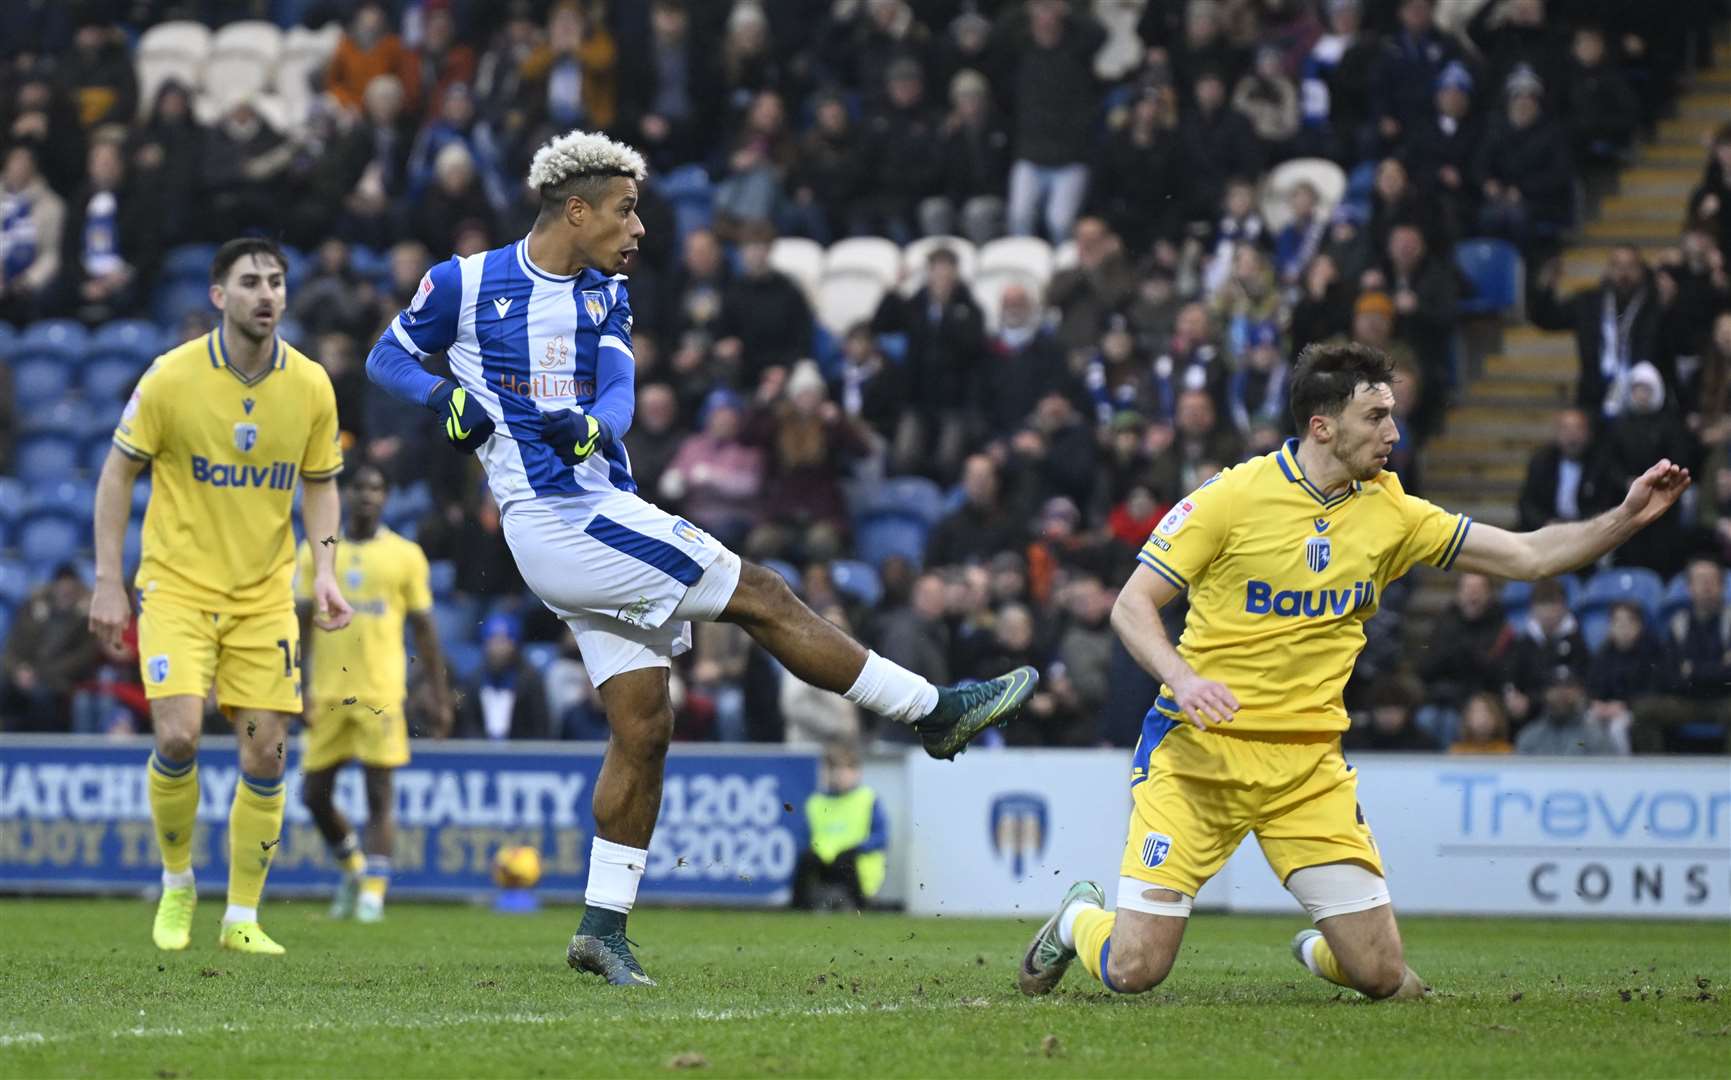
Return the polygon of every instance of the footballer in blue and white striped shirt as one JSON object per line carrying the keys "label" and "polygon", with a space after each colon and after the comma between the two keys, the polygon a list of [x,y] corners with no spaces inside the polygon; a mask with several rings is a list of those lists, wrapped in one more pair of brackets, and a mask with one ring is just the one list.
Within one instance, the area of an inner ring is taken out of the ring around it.
{"label": "footballer in blue and white striped shirt", "polygon": [[[795,676],[915,729],[929,754],[950,759],[987,727],[1003,723],[1031,696],[1039,675],[1028,666],[968,687],[940,687],[864,648],[805,606],[776,572],[746,563],[698,527],[639,498],[622,441],[633,417],[635,393],[627,269],[644,230],[635,209],[646,163],[637,151],[602,135],[577,131],[555,138],[536,152],[527,179],[542,201],[530,235],[510,245],[438,264],[425,275],[410,305],[395,318],[367,358],[369,376],[396,396],[434,411],[453,446],[479,455],[503,517],[504,533],[527,585],[570,626],[607,713],[612,739],[593,795],[596,824],[583,920],[567,951],[569,963],[620,985],[649,983],[625,939],[626,916],[634,903],[661,800],[662,764],[673,726],[667,678],[671,657],[690,648],[690,620],[736,622]],[[453,379],[425,371],[420,362],[444,351]]]}

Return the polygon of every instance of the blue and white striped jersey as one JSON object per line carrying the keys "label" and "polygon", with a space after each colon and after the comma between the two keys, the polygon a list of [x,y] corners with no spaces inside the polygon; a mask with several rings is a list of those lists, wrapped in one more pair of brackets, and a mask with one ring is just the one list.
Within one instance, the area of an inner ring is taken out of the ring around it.
{"label": "blue and white striped jersey", "polygon": [[[496,501],[503,507],[514,501],[542,496],[636,489],[622,439],[633,419],[635,371],[631,342],[632,315],[623,274],[610,277],[588,268],[575,276],[552,275],[531,263],[526,241],[438,264],[426,273],[411,304],[395,318],[374,352],[395,345],[420,360],[445,351],[456,382],[482,402],[497,428],[480,453]],[[576,408],[600,419],[607,434],[602,450],[575,468],[565,466],[540,436],[543,412]],[[425,391],[413,392],[420,379],[381,379],[388,388],[411,400],[425,400]],[[413,376],[425,377],[415,363]]]}

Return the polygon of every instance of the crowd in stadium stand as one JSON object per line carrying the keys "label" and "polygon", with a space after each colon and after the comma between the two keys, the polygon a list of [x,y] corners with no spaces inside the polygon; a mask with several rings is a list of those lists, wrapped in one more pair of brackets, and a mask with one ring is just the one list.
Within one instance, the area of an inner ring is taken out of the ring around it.
{"label": "crowd in stadium stand", "polygon": [[[1525,257],[1528,318],[1578,339],[1578,403],[1530,465],[1518,507],[1523,528],[1614,506],[1631,477],[1663,455],[1690,464],[1698,483],[1681,510],[1614,557],[1661,593],[1604,606],[1590,647],[1574,612],[1583,580],[1541,582],[1517,599],[1468,574],[1423,652],[1402,643],[1402,588],[1390,589],[1347,697],[1362,748],[1574,753],[1724,748],[1731,707],[1731,456],[1731,127],[1718,133],[1674,250],[1617,249],[1599,287],[1559,296],[1556,258],[1591,186],[1614,174],[1662,114],[1723,6],[1686,0],[1494,0],[1444,29],[1430,0],[1149,0],[1129,36],[1110,37],[1089,4],[1046,0],[558,0],[133,2],[0,5],[0,319],[22,332],[43,320],[155,320],[166,344],[209,329],[201,283],[169,288],[182,246],[262,231],[298,248],[285,333],[331,372],[350,460],[378,463],[398,490],[389,518],[435,560],[439,623],[467,702],[458,734],[498,738],[603,738],[605,727],[569,633],[522,588],[474,461],[443,450],[432,425],[367,383],[364,355],[434,259],[500,245],[528,231],[538,202],[520,180],[538,144],[571,127],[603,129],[641,148],[652,164],[640,211],[648,231],[630,281],[640,404],[627,442],[640,491],[792,577],[806,602],[892,659],[942,683],[1035,663],[1043,689],[1004,735],[1012,745],[1131,743],[1155,688],[1116,641],[1107,616],[1140,544],[1174,501],[1216,472],[1291,435],[1284,383],[1298,348],[1329,339],[1365,341],[1394,356],[1401,443],[1391,467],[1422,494],[1424,442],[1441,429],[1464,359],[1457,333],[1473,288],[1453,256],[1465,238],[1505,238]],[[106,654],[84,629],[82,564],[8,562],[26,584],[7,601],[0,729],[126,732],[147,726],[134,656]],[[875,734],[849,703],[789,678],[735,626],[703,624],[677,678],[679,738],[808,742]],[[169,18],[221,23],[256,15],[331,35],[335,48],[271,95],[233,95],[146,67],[139,34]],[[857,322],[826,328],[811,288],[776,266],[777,243],[878,235],[903,246],[935,234],[968,242],[931,245]],[[972,277],[971,254],[1003,236],[1044,237],[1058,264],[1044,279]],[[1298,181],[1270,200],[1262,181],[1296,157],[1333,161],[1346,192]],[[9,472],[36,409],[0,389],[0,456]],[[130,386],[84,382],[82,409],[109,424]],[[1096,57],[1129,41],[1128,59],[1105,78]]]}

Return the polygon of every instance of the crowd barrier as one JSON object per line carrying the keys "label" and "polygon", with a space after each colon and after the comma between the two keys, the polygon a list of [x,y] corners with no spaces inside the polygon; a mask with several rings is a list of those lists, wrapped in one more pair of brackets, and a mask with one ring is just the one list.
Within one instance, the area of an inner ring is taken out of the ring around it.
{"label": "crowd barrier", "polygon": [[[1374,832],[1398,907],[1408,913],[1731,918],[1731,768],[1723,758],[1548,759],[1355,754],[1361,807]],[[871,756],[865,771],[891,822],[889,874],[881,897],[922,914],[1043,916],[1071,879],[1085,877],[1115,885],[1129,806],[1127,753],[1103,750],[976,750],[946,764],[915,753]],[[492,857],[502,845],[531,844],[544,854],[543,892],[556,899],[581,895],[593,826],[590,804],[603,746],[565,743],[493,745],[417,742],[415,761],[398,772],[394,893],[461,899],[489,891]],[[0,889],[15,891],[145,891],[159,878],[144,784],[148,740],[103,741],[52,736],[0,736]],[[662,812],[641,893],[645,903],[772,905],[785,902],[802,831],[803,802],[817,785],[817,760],[811,751],[755,746],[676,745],[669,757]],[[225,821],[237,770],[232,739],[210,738],[200,753],[201,808],[193,859],[203,887],[220,890],[226,875]],[[291,755],[285,833],[270,877],[273,893],[327,891],[336,875],[321,839],[299,801],[299,772]],[[1197,900],[1200,909],[1298,913],[1249,838]],[[366,818],[360,772],[350,768],[340,776],[335,798],[357,824]]]}

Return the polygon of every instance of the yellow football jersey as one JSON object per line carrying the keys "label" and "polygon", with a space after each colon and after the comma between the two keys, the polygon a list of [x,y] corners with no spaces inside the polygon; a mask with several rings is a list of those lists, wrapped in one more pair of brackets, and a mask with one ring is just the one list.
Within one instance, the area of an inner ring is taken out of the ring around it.
{"label": "yellow football jersey", "polygon": [[160,355],[141,380],[115,430],[112,443],[123,453],[151,464],[151,495],[145,516],[137,587],[148,597],[162,596],[206,612],[245,614],[291,606],[294,549],[291,516],[297,479],[330,479],[342,470],[334,390],[323,367],[277,339],[270,365],[249,383],[230,368],[219,330]]}
{"label": "yellow football jersey", "polygon": [[[1421,560],[1448,570],[1463,545],[1472,520],[1405,493],[1396,475],[1386,472],[1327,498],[1304,476],[1296,458],[1297,440],[1289,440],[1280,450],[1227,469],[1178,504],[1162,519],[1139,554],[1139,560],[1179,589],[1188,589],[1190,607],[1177,651],[1203,677],[1224,684],[1241,702],[1233,731],[1329,732],[1350,726],[1341,695],[1365,640],[1363,624],[1375,611],[1384,588]],[[1162,705],[1171,706],[1171,688],[1162,686]]]}
{"label": "yellow football jersey", "polygon": [[[327,632],[315,629],[311,652],[311,701],[329,703],[352,698],[377,708],[396,707],[405,699],[407,670],[404,629],[407,614],[428,611],[432,605],[428,562],[420,546],[381,525],[372,539],[357,541],[345,536],[338,547],[336,562],[337,583],[354,610],[353,621],[343,630]],[[295,582],[296,599],[310,599],[312,575],[311,545],[301,544]]]}

